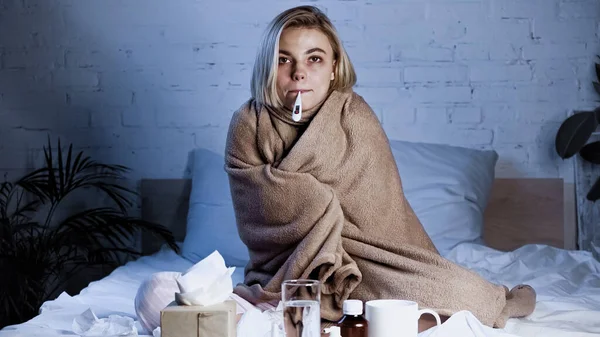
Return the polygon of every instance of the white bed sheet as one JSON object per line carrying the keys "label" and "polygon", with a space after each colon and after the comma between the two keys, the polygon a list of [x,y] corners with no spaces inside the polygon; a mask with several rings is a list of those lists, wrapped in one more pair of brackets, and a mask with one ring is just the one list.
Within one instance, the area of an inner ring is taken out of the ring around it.
{"label": "white bed sheet", "polygon": [[[510,253],[501,252],[476,244],[462,244],[453,249],[446,257],[477,272],[485,278],[511,287],[520,283],[530,284],[537,290],[538,300],[535,312],[527,318],[509,320],[504,331],[515,335],[526,337],[551,337],[560,336],[579,337],[600,336],[600,264],[589,253],[577,251],[567,251],[541,245],[529,245]],[[91,283],[80,294],[72,297],[64,293],[56,299],[45,303],[41,309],[41,314],[23,324],[7,327],[0,331],[0,337],[33,336],[56,336],[73,335],[72,324],[74,318],[89,308],[93,310],[99,318],[114,314],[136,318],[133,302],[138,288],[142,281],[153,273],[160,271],[184,271],[193,264],[168,249],[163,249],[152,256],[144,257],[120,267],[104,279]],[[236,268],[233,278],[234,284],[241,281],[243,277],[243,268]],[[142,330],[138,323],[138,330]]]}
{"label": "white bed sheet", "polygon": [[513,252],[500,252],[487,247],[475,244],[462,244],[451,251],[446,257],[478,273],[490,281],[506,285],[510,288],[520,283],[530,284],[537,292],[537,302],[535,312],[525,318],[509,320],[505,329],[508,333],[526,337],[551,337],[558,336],[579,337],[600,336],[600,263],[588,252],[563,250],[544,245],[527,245]]}
{"label": "white bed sheet", "polygon": [[[112,314],[122,316],[130,317],[136,320],[136,326],[139,332],[144,331],[137,321],[134,304],[134,300],[138,289],[142,282],[155,272],[164,271],[184,272],[194,264],[164,246],[160,251],[150,256],[146,256],[130,262],[114,270],[111,274],[100,280],[92,282],[77,295],[73,296],[63,293],[57,299],[45,302],[40,309],[40,314],[25,323],[6,327],[0,331],[0,336],[54,336],[73,335],[72,328],[73,319],[88,309],[91,308],[98,318],[107,317]],[[243,268],[237,267],[232,276],[233,284],[243,281]]]}

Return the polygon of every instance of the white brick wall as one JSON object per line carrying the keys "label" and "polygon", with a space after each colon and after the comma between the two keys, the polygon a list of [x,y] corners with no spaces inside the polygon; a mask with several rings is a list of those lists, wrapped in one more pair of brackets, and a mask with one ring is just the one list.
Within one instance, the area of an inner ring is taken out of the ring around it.
{"label": "white brick wall", "polygon": [[594,107],[597,98],[591,86],[594,56],[599,53],[600,2],[593,0],[495,0],[297,1],[109,0],[0,0],[0,172],[11,178],[39,162],[41,149],[48,133],[89,151],[95,158],[132,166],[134,177],[185,177],[189,151],[198,146],[222,152],[230,114],[248,98],[249,78],[259,37],[267,22],[282,9],[306,2],[325,8],[337,26],[360,78],[356,89],[373,106],[390,138],[453,144],[478,148],[494,148],[500,153],[499,176],[563,177],[572,180],[572,162],[559,160],[553,152],[554,135],[561,121],[574,109]]}

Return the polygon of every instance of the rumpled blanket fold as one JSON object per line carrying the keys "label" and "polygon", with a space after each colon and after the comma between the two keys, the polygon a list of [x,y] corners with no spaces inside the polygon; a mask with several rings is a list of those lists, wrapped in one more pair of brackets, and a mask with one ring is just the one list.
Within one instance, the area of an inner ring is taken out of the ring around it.
{"label": "rumpled blanket fold", "polygon": [[361,96],[353,92],[333,91],[317,109],[303,113],[302,121],[293,122],[287,110],[273,110],[249,100],[233,116],[227,138],[225,168],[228,173],[236,218],[241,239],[247,245],[250,255],[244,283],[235,287],[234,292],[252,303],[278,301],[281,297],[281,283],[286,279],[309,278],[319,279],[323,284],[321,312],[325,320],[339,320],[343,301],[349,298],[367,300],[385,298],[414,300],[423,308],[430,308],[445,316],[467,309],[485,325],[493,326],[507,302],[505,288],[489,282],[473,272],[459,266],[440,256],[403,194],[401,180],[386,136],[376,115]]}

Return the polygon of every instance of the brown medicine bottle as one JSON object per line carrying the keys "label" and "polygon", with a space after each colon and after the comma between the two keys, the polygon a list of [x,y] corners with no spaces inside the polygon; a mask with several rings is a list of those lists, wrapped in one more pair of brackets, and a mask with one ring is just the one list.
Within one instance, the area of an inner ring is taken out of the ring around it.
{"label": "brown medicine bottle", "polygon": [[363,315],[363,302],[360,300],[346,300],[343,304],[343,316],[336,326],[340,326],[340,332],[342,337],[368,337],[368,322]]}

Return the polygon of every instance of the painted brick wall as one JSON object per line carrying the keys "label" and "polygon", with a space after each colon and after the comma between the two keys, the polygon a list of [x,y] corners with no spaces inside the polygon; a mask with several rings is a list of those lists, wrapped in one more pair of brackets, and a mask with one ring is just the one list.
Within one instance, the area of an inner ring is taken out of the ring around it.
{"label": "painted brick wall", "polygon": [[250,74],[259,37],[267,22],[282,9],[306,2],[326,9],[338,29],[360,77],[355,91],[363,95],[377,112],[390,138],[445,143],[478,148],[494,148],[500,153],[498,176],[564,177],[572,181],[572,161],[562,162],[553,151],[554,135],[561,121],[574,109],[594,107],[596,97],[591,84],[594,57],[600,50],[598,41],[600,2],[593,0],[497,0],[299,1],[101,0],[0,0],[0,172],[8,179],[37,164],[48,134],[85,149],[97,159],[128,165],[134,169],[133,177],[176,178],[186,176],[189,152],[196,146],[222,151],[231,113],[248,98]]}

